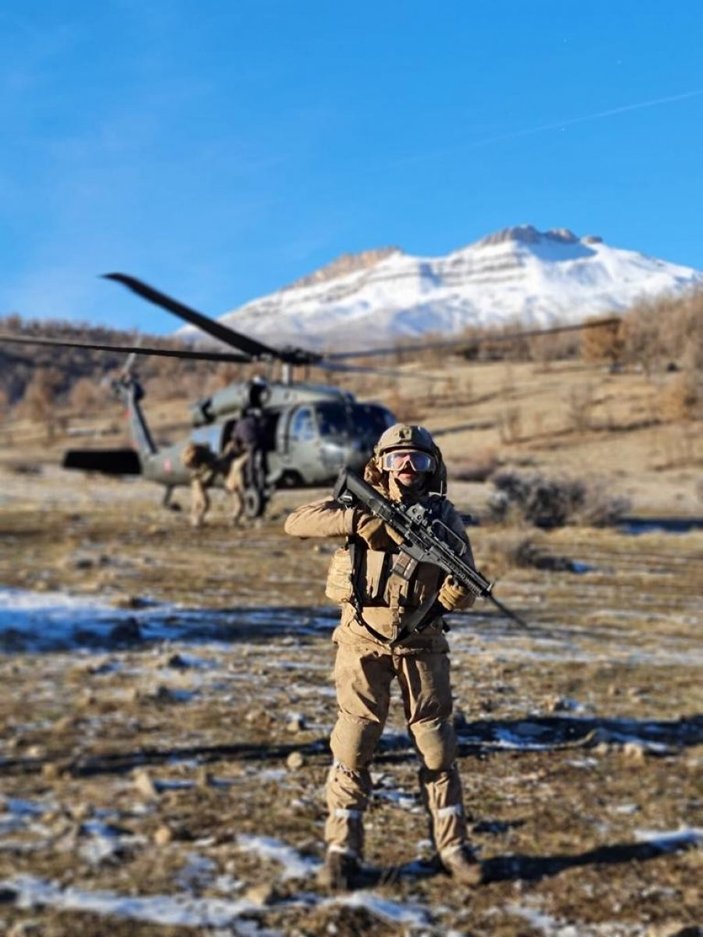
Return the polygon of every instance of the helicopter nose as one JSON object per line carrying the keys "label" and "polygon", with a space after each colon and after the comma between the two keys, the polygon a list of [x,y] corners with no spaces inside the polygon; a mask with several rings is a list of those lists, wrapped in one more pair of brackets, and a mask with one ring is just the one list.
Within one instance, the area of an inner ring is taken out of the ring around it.
{"label": "helicopter nose", "polygon": [[322,445],[320,452],[321,458],[325,468],[331,471],[337,472],[346,465],[348,464],[348,454],[345,448],[335,444],[327,443]]}
{"label": "helicopter nose", "polygon": [[362,448],[357,444],[349,449],[346,456],[345,465],[353,470],[358,471],[364,467],[370,456],[368,450]]}

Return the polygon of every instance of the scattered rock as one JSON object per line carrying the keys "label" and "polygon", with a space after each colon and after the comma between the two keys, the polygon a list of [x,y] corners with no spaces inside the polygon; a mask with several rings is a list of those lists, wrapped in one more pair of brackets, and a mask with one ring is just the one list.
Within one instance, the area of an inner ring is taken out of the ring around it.
{"label": "scattered rock", "polygon": [[272,884],[268,883],[260,883],[249,888],[244,894],[244,898],[256,905],[261,906],[269,904],[273,898],[275,893]]}
{"label": "scattered rock", "polygon": [[59,779],[64,772],[64,766],[61,765],[55,762],[45,762],[41,768],[41,774],[44,779],[50,781]]}
{"label": "scattered rock", "polygon": [[208,788],[214,786],[214,778],[211,772],[204,766],[201,766],[196,770],[195,781],[197,788]]}
{"label": "scattered rock", "polygon": [[290,734],[296,734],[305,730],[306,726],[305,720],[303,716],[299,714],[294,714],[288,717],[285,728]]}
{"label": "scattered rock", "polygon": [[76,717],[72,715],[67,715],[60,718],[54,722],[53,728],[53,732],[58,733],[63,733],[75,728],[77,723]]}
{"label": "scattered rock", "polygon": [[646,748],[641,742],[627,742],[622,748],[622,754],[626,761],[637,766],[645,763],[647,751]]}
{"label": "scattered rock", "polygon": [[165,824],[158,827],[153,836],[153,842],[158,846],[163,846],[171,843],[174,837],[171,828]]}
{"label": "scattered rock", "polygon": [[687,925],[680,921],[676,922],[668,922],[661,924],[652,925],[646,932],[646,937],[703,937],[703,928],[696,925]]}
{"label": "scattered rock", "polygon": [[33,920],[17,921],[8,932],[8,937],[42,937],[44,932],[42,923],[38,920],[32,919]]}
{"label": "scattered rock", "polygon": [[245,717],[245,721],[249,724],[258,728],[265,729],[270,729],[275,720],[273,716],[263,709],[258,707],[248,711]]}
{"label": "scattered rock", "polygon": [[136,610],[146,608],[151,604],[148,599],[135,595],[128,595],[130,594],[118,597],[112,602],[115,608],[124,609],[131,609]]}
{"label": "scattered rock", "polygon": [[565,697],[556,695],[548,697],[545,701],[545,707],[546,711],[551,713],[575,711],[579,708],[579,704],[575,700]]}
{"label": "scattered rock", "polygon": [[68,810],[71,816],[75,821],[80,823],[86,820],[92,814],[92,808],[86,801],[79,801],[68,806]]}
{"label": "scattered rock", "polygon": [[143,640],[141,628],[136,618],[128,618],[113,627],[109,634],[110,640],[116,644],[130,644],[137,643]]}
{"label": "scattered rock", "polygon": [[300,751],[295,751],[290,754],[286,760],[286,765],[289,770],[298,770],[304,766],[305,761],[304,757]]}
{"label": "scattered rock", "polygon": [[17,894],[15,890],[7,886],[2,886],[0,889],[0,904],[7,903],[11,903],[15,901],[17,897]]}
{"label": "scattered rock", "polygon": [[133,784],[136,790],[144,797],[151,800],[158,799],[159,793],[155,783],[148,772],[144,769],[138,769],[133,772],[132,779]]}

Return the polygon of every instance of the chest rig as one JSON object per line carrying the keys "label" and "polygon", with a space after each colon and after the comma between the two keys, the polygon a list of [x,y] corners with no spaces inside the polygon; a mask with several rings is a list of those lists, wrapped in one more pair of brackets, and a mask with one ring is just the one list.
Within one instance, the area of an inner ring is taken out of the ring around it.
{"label": "chest rig", "polygon": [[[401,644],[414,633],[422,630],[438,619],[444,610],[437,600],[443,575],[437,566],[419,562],[400,550],[372,551],[361,538],[353,536],[348,539],[345,551],[348,555],[350,582],[348,602],[354,610],[356,620],[378,641],[391,647]],[[388,608],[400,628],[394,639],[383,635],[364,618],[363,608],[374,607]],[[431,518],[441,519],[443,501],[439,498],[431,498],[425,507]]]}

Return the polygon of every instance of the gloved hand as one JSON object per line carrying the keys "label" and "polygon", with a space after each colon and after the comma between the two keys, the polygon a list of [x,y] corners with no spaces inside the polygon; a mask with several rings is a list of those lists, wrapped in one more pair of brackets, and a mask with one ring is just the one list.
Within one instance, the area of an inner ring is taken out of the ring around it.
{"label": "gloved hand", "polygon": [[468,608],[474,604],[476,597],[472,592],[461,585],[451,576],[447,576],[442,585],[438,595],[438,599],[442,606],[448,611],[456,611]]}
{"label": "gloved hand", "polygon": [[354,531],[367,545],[370,549],[382,551],[390,550],[402,542],[402,537],[385,524],[382,519],[367,512],[358,511],[355,518]]}

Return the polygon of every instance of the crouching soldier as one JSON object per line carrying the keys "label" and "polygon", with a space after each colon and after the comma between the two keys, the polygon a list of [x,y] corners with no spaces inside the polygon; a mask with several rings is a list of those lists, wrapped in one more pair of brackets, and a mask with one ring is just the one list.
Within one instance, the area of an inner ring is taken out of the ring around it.
{"label": "crouching soldier", "polygon": [[[330,498],[302,506],[287,518],[285,532],[298,537],[347,537],[346,547],[337,551],[330,569],[327,594],[342,605],[341,621],[332,638],[337,646],[335,669],[338,715],[331,739],[333,762],[327,782],[326,856],[320,882],[332,888],[350,888],[358,881],[364,846],[363,816],[371,793],[370,763],[387,720],[392,679],[398,679],[408,728],[421,762],[419,778],[423,801],[428,812],[432,839],[444,869],[458,882],[471,887],[481,882],[481,869],[468,843],[461,780],[457,766],[447,643],[441,611],[399,643],[394,644],[413,613],[434,593],[447,611],[470,607],[474,597],[432,564],[416,562],[399,550],[395,533],[363,507],[347,507]],[[468,545],[464,558],[473,563],[463,523],[452,504],[445,498],[446,472],[440,451],[424,427],[396,424],[383,432],[363,473],[366,481],[389,499],[406,504],[421,503]]]}
{"label": "crouching soldier", "polygon": [[181,455],[182,464],[189,470],[191,481],[191,509],[190,513],[191,525],[196,528],[202,526],[210,505],[209,489],[213,483],[220,469],[218,457],[207,445],[190,442],[184,448]]}

